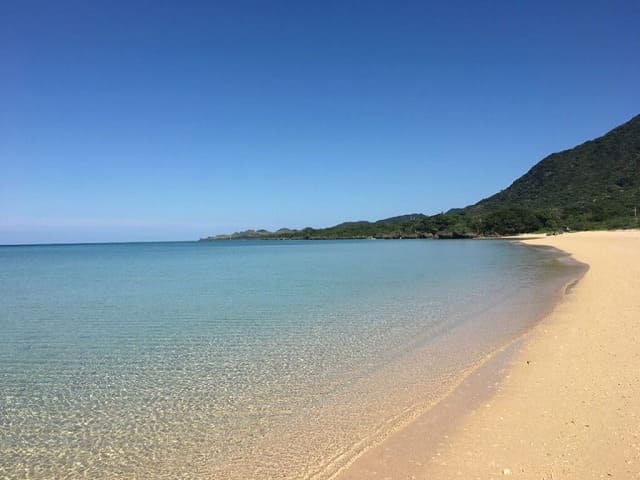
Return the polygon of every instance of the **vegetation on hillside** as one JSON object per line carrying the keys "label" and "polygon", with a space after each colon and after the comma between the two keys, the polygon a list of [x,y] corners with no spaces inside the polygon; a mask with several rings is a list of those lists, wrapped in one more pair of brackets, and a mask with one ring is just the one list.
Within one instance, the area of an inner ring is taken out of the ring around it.
{"label": "vegetation on hillside", "polygon": [[506,235],[543,230],[552,231],[563,229],[558,219],[541,211],[532,211],[516,207],[509,207],[492,212],[483,217],[476,217],[463,210],[430,216],[422,215],[401,220],[389,219],[373,222],[348,222],[332,227],[320,229],[308,228],[297,230],[282,229],[275,232],[263,230],[251,230],[213,237],[209,237],[203,240],[250,239],[306,239],[310,240],[372,238],[383,239],[406,238],[472,238],[480,235],[487,236]]}
{"label": "vegetation on hillside", "polygon": [[640,209],[640,114],[605,135],[568,150],[550,155],[538,163],[508,188],[465,209],[471,216],[478,217],[508,208],[520,208],[524,212],[543,212],[560,224],[564,224],[576,230],[636,227],[635,209]]}
{"label": "vegetation on hillside", "polygon": [[491,236],[543,231],[629,228],[639,227],[638,218],[640,207],[640,114],[605,135],[568,150],[550,155],[538,163],[506,189],[471,206],[435,215],[411,214],[373,222],[348,222],[324,229],[307,228],[299,230],[282,229],[275,232],[252,230],[202,239],[211,240],[242,238],[247,239],[335,239],[358,238],[463,238],[478,236]]}

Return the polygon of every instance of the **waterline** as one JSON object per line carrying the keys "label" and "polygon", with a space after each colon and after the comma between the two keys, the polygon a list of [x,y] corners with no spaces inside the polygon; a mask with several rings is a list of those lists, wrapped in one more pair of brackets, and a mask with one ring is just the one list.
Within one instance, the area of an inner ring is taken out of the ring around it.
{"label": "waterline", "polygon": [[325,474],[332,459],[347,458],[359,442],[366,442],[390,425],[389,421],[421,402],[429,402],[465,368],[497,345],[529,327],[532,318],[504,312],[529,311],[547,295],[569,272],[556,252],[537,251],[505,242],[353,242],[230,242],[222,244],[148,244],[13,248],[0,248],[1,325],[5,334],[0,342],[0,379],[3,385],[0,455],[4,460],[0,473],[17,478],[86,477],[191,478],[302,478]]}

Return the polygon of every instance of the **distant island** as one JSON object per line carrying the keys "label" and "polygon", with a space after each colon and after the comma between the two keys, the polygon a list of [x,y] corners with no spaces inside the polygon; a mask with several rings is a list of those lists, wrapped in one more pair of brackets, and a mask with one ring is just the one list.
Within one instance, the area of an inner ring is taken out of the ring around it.
{"label": "distant island", "polygon": [[572,149],[552,154],[543,159],[506,189],[465,208],[457,208],[435,215],[409,214],[372,222],[362,221],[346,222],[329,228],[280,229],[273,232],[265,230],[251,230],[202,238],[200,241],[240,239],[298,239],[315,240],[328,239],[467,238],[482,236],[497,236],[544,231],[614,229],[638,227],[638,208],[640,204],[640,114],[602,136],[586,142]]}

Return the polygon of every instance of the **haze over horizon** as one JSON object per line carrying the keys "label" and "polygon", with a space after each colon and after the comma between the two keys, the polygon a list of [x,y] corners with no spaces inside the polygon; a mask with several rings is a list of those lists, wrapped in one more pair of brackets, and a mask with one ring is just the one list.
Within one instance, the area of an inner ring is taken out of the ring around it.
{"label": "haze over horizon", "polygon": [[323,227],[351,220],[374,220],[414,212],[431,214],[473,203],[504,188],[546,155],[569,148],[600,135],[640,113],[639,3],[627,1],[537,2],[524,5],[511,2],[401,2],[189,2],[6,2],[0,5],[1,112],[0,127],[0,244],[197,239],[202,236],[252,228]]}

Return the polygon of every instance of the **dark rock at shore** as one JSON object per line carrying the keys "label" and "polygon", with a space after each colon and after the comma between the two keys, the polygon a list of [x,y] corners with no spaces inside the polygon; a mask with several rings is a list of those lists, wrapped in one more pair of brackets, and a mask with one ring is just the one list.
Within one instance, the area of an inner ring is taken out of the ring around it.
{"label": "dark rock at shore", "polygon": [[467,239],[476,238],[477,234],[463,232],[447,231],[442,231],[436,233],[432,238],[439,239]]}

